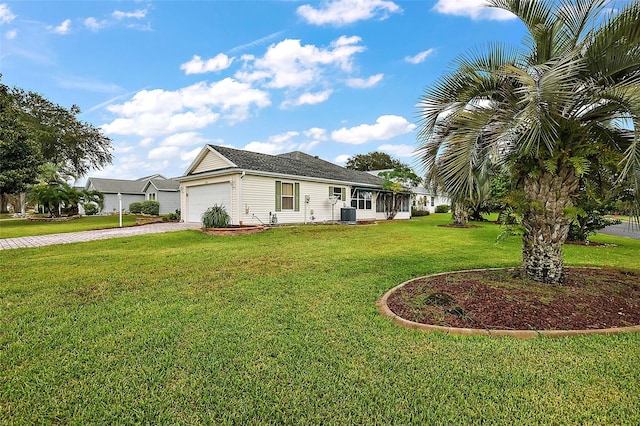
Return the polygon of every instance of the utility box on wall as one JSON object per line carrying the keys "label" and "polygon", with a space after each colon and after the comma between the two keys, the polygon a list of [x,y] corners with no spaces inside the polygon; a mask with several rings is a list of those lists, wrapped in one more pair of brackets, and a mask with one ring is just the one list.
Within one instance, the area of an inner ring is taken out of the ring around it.
{"label": "utility box on wall", "polygon": [[351,224],[355,224],[356,222],[356,209],[351,207],[344,207],[342,208],[341,209],[341,222],[344,223]]}

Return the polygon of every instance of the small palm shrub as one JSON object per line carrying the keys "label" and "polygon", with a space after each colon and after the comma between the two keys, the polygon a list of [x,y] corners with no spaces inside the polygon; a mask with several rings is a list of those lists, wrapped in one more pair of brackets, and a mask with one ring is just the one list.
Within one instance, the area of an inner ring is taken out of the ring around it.
{"label": "small palm shrub", "polygon": [[142,212],[142,203],[138,202],[133,202],[129,204],[129,212],[134,214],[138,214]]}
{"label": "small palm shrub", "polygon": [[205,211],[202,216],[202,222],[204,228],[223,228],[229,226],[230,218],[229,214],[227,212],[225,206],[215,204]]}

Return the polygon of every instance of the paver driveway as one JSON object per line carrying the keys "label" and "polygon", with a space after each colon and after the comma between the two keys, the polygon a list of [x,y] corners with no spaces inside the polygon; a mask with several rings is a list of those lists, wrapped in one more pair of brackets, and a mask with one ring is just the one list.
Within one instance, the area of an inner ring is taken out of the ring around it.
{"label": "paver driveway", "polygon": [[64,244],[130,236],[157,233],[169,232],[190,229],[198,229],[201,225],[198,223],[159,223],[155,224],[120,228],[113,228],[87,231],[36,236],[29,236],[12,238],[0,239],[0,250],[17,248],[36,247],[59,244]]}

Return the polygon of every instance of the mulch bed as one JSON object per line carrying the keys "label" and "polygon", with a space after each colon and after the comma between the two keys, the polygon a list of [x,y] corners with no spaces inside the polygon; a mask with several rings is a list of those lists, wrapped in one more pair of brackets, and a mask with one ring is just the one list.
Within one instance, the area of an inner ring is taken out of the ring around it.
{"label": "mulch bed", "polygon": [[55,217],[33,216],[29,216],[27,217],[29,221],[38,222],[66,222],[78,219],[81,217],[78,215],[74,215],[72,216],[63,216]]}
{"label": "mulch bed", "polygon": [[600,329],[640,325],[640,271],[609,269],[565,268],[565,278],[562,285],[551,285],[534,282],[525,278],[520,269],[509,269],[474,271],[438,275],[414,280],[395,291],[387,300],[387,305],[394,313],[402,318],[419,323],[461,328],[524,330],[577,330]]}
{"label": "mulch bed", "polygon": [[231,225],[225,228],[200,228],[201,232],[211,235],[226,236],[246,235],[253,234],[263,232],[269,228],[264,226],[254,225]]}

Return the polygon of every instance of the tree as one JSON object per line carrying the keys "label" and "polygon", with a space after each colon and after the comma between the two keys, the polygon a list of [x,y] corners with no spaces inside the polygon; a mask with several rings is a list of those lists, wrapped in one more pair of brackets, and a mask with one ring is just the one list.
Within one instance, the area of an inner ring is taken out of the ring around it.
{"label": "tree", "polygon": [[7,194],[17,194],[25,191],[29,185],[35,182],[39,166],[42,160],[37,144],[30,136],[26,128],[18,119],[18,112],[12,103],[4,86],[0,85],[0,212],[7,212]]}
{"label": "tree", "polygon": [[42,159],[40,163],[49,162],[55,164],[61,164],[66,172],[78,176],[82,176],[92,169],[100,169],[112,162],[111,145],[111,140],[102,134],[101,130],[89,123],[80,120],[78,116],[81,112],[80,108],[75,105],[68,109],[52,102],[39,94],[14,87],[10,88],[0,82],[0,95],[2,103],[11,107],[12,116],[21,124],[7,123],[9,129],[14,129],[26,135],[36,146],[28,150]]}
{"label": "tree", "polygon": [[403,163],[396,159],[392,158],[389,154],[375,151],[367,154],[358,154],[348,159],[345,166],[348,169],[352,170],[367,171],[392,169],[398,167],[405,166]]}
{"label": "tree", "polygon": [[523,47],[512,48],[495,43],[483,50],[461,56],[456,63],[456,69],[426,90],[420,101],[419,151],[426,169],[439,176],[449,194],[463,197],[473,191],[473,171],[482,169],[485,163],[505,165],[513,178],[513,190],[521,194],[523,238],[522,246],[523,269],[530,278],[544,283],[560,283],[563,275],[562,245],[566,239],[571,219],[567,213],[572,209],[582,181],[589,174],[602,168],[601,158],[612,152],[621,154],[619,180],[628,182],[635,196],[635,206],[640,205],[640,41],[640,2],[631,2],[621,9],[609,8],[607,0],[488,0],[488,5],[510,11],[523,22],[529,31]]}
{"label": "tree", "polygon": [[50,163],[62,164],[65,172],[80,176],[85,175],[92,168],[99,169],[112,162],[111,145],[111,140],[102,134],[101,130],[86,122],[79,120],[77,116],[82,112],[76,104],[69,109],[53,103],[39,94],[14,88],[11,93],[17,107],[21,113],[21,120],[30,130],[39,147],[43,158]]}
{"label": "tree", "polygon": [[412,169],[406,166],[398,166],[392,170],[379,173],[379,176],[384,179],[382,185],[383,189],[391,192],[390,196],[384,197],[385,207],[387,214],[387,220],[391,220],[396,216],[402,205],[403,200],[410,192],[411,187],[417,186],[422,183],[422,179],[414,173]]}

